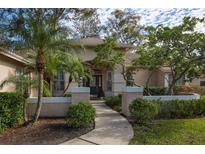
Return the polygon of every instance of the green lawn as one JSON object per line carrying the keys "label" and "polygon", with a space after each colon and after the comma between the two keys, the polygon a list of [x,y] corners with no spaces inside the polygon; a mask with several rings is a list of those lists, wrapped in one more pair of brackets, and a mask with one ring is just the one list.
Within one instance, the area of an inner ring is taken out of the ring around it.
{"label": "green lawn", "polygon": [[162,120],[153,122],[153,124],[150,124],[146,126],[135,126],[134,128],[134,132],[135,134],[133,139],[131,140],[130,144],[178,144],[205,144],[205,118],[197,118],[197,119],[169,120]]}

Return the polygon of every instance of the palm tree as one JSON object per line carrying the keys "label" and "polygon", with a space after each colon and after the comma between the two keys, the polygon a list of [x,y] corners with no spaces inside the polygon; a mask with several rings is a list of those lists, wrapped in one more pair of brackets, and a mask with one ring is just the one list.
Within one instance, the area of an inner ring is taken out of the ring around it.
{"label": "palm tree", "polygon": [[46,53],[45,56],[45,77],[47,81],[48,79],[49,88],[52,95],[53,91],[53,81],[54,77],[57,75],[59,64],[60,66],[60,61],[59,54],[62,54],[60,53]]}
{"label": "palm tree", "polygon": [[30,94],[29,93],[29,89],[33,88],[37,86],[37,84],[36,80],[32,80],[29,75],[30,74],[23,74],[16,76],[12,76],[5,80],[0,84],[0,89],[1,89],[6,85],[12,83],[10,84],[15,84],[16,86],[16,92],[21,93],[25,100],[24,99],[23,112],[24,122],[25,122],[29,121],[27,119],[26,108],[27,100]]}
{"label": "palm tree", "polygon": [[81,61],[76,55],[73,55],[69,53],[64,53],[59,56],[60,63],[59,66],[59,70],[64,71],[62,72],[67,73],[69,74],[68,85],[67,83],[66,87],[63,92],[63,95],[65,95],[70,85],[73,80],[77,81],[81,78],[87,80],[91,78],[89,70],[86,66],[86,64]]}
{"label": "palm tree", "polygon": [[[36,57],[36,67],[38,75],[38,98],[36,111],[33,120],[34,124],[37,121],[40,114],[42,103],[44,75],[45,69],[45,53],[50,52],[64,51],[70,52],[71,50],[69,43],[69,39],[67,38],[68,34],[68,30],[64,25],[63,27],[63,22],[67,21],[65,9],[16,9],[11,13],[9,18],[3,17],[6,19],[5,22],[1,23],[0,27],[6,32],[8,36],[4,44],[3,42],[2,44],[11,49],[11,48],[16,51],[19,50],[24,53],[28,53],[32,52]],[[8,40],[9,37],[9,41]]]}

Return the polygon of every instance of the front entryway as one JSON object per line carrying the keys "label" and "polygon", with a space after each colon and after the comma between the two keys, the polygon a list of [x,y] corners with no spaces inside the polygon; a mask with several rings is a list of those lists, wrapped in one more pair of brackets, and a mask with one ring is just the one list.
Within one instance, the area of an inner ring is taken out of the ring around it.
{"label": "front entryway", "polygon": [[102,85],[102,75],[94,75],[93,74],[92,79],[90,82],[90,91],[91,97],[98,98],[105,96],[104,95]]}

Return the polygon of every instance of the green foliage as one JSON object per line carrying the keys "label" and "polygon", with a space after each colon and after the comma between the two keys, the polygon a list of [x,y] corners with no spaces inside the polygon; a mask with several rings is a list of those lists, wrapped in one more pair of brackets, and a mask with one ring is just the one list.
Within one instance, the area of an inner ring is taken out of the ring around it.
{"label": "green foliage", "polygon": [[[165,95],[167,91],[167,88],[165,87],[150,87],[147,89],[146,87],[145,90],[147,93],[148,91],[150,95]],[[144,94],[145,96],[145,93]]]}
{"label": "green foliage", "polygon": [[22,94],[25,98],[29,97],[29,89],[32,88],[36,87],[37,85],[37,81],[33,79],[30,79],[32,78],[28,75],[30,74],[21,74],[17,76],[13,76],[7,77],[9,78],[5,80],[1,83],[0,84],[0,89],[4,87],[6,85],[11,83],[16,85],[17,89],[16,90],[17,92]]}
{"label": "green foliage", "polygon": [[114,110],[120,112],[121,110],[122,103],[122,99],[120,95],[116,96],[108,96],[104,98],[105,100],[106,105],[107,105],[113,109]]}
{"label": "green foliage", "polygon": [[71,104],[69,107],[66,118],[67,125],[70,127],[78,128],[83,127],[88,127],[92,125],[94,123],[96,114],[95,108],[89,103],[87,102],[80,102],[77,104]]}
{"label": "green foliage", "polygon": [[108,18],[108,20],[106,25],[104,28],[105,32],[107,35],[108,36],[114,37],[118,42],[127,44],[131,44],[131,45],[139,43],[141,39],[141,30],[142,28],[139,23],[140,19],[140,17],[136,15],[136,14],[126,10],[122,10],[116,9],[111,13],[112,17]]}
{"label": "green foliage", "polygon": [[137,123],[142,124],[152,121],[158,113],[158,105],[157,103],[153,103],[149,101],[142,99],[138,99],[134,100],[130,105],[129,108],[131,115]]}
{"label": "green foliage", "polygon": [[178,81],[186,76],[186,80],[192,81],[193,79],[198,77],[205,72],[204,66],[205,62],[205,58],[204,54],[205,48],[203,44],[205,38],[205,34],[195,31],[195,26],[203,21],[197,18],[185,17],[182,24],[172,27],[165,27],[161,25],[156,27],[146,27],[147,33],[146,40],[142,44],[137,50],[137,52],[140,56],[135,59],[137,65],[142,64],[149,69],[155,69],[161,67],[159,66],[164,66],[169,67],[172,75],[172,80],[169,81],[169,86],[168,93],[173,95],[173,89]]}
{"label": "green foliage", "polygon": [[[1,40],[1,46],[7,49],[11,49],[13,51],[21,53],[26,58],[30,56],[35,62],[35,67],[37,71],[38,75],[38,98],[41,98],[43,95],[43,84],[45,68],[45,53],[54,53],[58,51],[65,52],[71,52],[72,47],[69,37],[69,32],[68,28],[64,23],[68,21],[66,9],[59,9],[47,8],[43,9],[39,8],[37,9],[33,9],[27,8],[29,9],[4,9],[1,15],[2,21],[0,24],[1,29],[7,37],[3,40]],[[34,122],[36,122],[40,114],[41,106],[42,102],[38,99],[36,111],[34,117]]]}
{"label": "green foliage", "polygon": [[189,118],[204,115],[205,113],[205,101],[202,99],[198,99],[200,100],[181,100],[163,101],[153,101],[153,103],[158,103],[160,107],[160,111],[157,117],[161,119],[168,119],[185,118]]}
{"label": "green foliage", "polygon": [[205,95],[203,95],[201,96],[200,97],[201,100],[205,100]]}
{"label": "green foliage", "polygon": [[70,21],[72,26],[71,25],[72,32],[74,36],[75,37],[80,38],[78,37],[83,38],[97,36],[98,36],[101,30],[101,22],[99,18],[98,9],[96,8],[74,8],[70,10],[71,14],[73,14]]}
{"label": "green foliage", "polygon": [[77,57],[78,56],[73,54],[67,53],[62,53],[58,56],[59,60],[59,64],[58,69],[64,72],[65,73],[69,73],[69,74],[73,80],[74,78],[77,82],[80,78],[81,77],[87,80],[91,78],[90,73],[85,63]]}
{"label": "green foliage", "polygon": [[109,37],[105,39],[104,43],[97,46],[95,50],[97,54],[96,58],[93,61],[94,64],[96,68],[103,69],[113,69],[116,65],[117,64],[121,63],[123,60],[124,53],[120,50],[116,48],[118,48],[116,40],[113,38]]}
{"label": "green foliage", "polygon": [[138,123],[146,123],[152,119],[154,118],[159,119],[170,119],[187,118],[191,118],[199,116],[205,115],[205,101],[204,99],[194,100],[176,100],[166,101],[154,100],[150,100],[136,99],[130,106],[129,108],[132,116],[135,118]]}
{"label": "green foliage", "polygon": [[17,93],[0,93],[0,132],[3,132],[4,130],[4,129],[15,126],[16,125],[20,123],[23,118],[23,107],[24,99],[22,95]]}

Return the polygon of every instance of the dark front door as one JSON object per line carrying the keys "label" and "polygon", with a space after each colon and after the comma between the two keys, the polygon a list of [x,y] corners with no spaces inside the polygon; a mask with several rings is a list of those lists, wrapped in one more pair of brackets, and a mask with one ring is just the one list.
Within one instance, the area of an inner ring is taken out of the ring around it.
{"label": "dark front door", "polygon": [[92,79],[90,82],[90,92],[92,96],[97,97],[103,97],[104,96],[102,86],[102,75],[94,75],[93,74]]}

